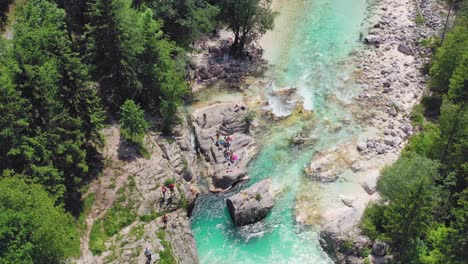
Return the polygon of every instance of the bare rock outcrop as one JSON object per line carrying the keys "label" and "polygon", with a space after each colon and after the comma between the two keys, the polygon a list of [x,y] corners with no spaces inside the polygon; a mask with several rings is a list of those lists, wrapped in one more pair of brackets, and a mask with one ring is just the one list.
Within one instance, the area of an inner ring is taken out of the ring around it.
{"label": "bare rock outcrop", "polygon": [[[247,171],[247,164],[251,160],[255,153],[255,144],[254,139],[250,136],[249,125],[250,127],[249,113],[247,107],[240,102],[234,102],[232,103],[221,103],[212,105],[195,110],[192,114],[192,121],[199,150],[204,157],[209,168],[207,172],[211,179],[210,190],[214,192],[224,191],[230,189],[233,185],[246,177]],[[225,148],[217,143],[217,133],[219,133],[220,139],[229,136],[233,139],[230,143],[230,150],[239,158],[233,163],[225,160],[224,152]]]}

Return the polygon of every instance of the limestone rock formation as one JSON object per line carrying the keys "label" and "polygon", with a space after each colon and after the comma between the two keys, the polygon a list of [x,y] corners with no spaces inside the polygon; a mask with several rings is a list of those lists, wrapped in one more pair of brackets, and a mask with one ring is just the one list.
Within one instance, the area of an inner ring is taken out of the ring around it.
{"label": "limestone rock formation", "polygon": [[226,199],[226,203],[233,221],[236,226],[240,226],[252,224],[265,218],[270,210],[274,205],[274,199],[270,191],[271,180],[267,179],[253,185],[250,187]]}
{"label": "limestone rock formation", "polygon": [[[224,191],[229,189],[236,183],[241,180],[246,176],[247,172],[246,166],[255,154],[255,148],[254,139],[250,136],[249,125],[250,127],[249,113],[247,107],[240,102],[235,102],[231,103],[221,103],[212,105],[195,110],[192,115],[192,124],[194,128],[196,140],[201,153],[205,158],[208,168],[208,176],[211,176],[211,183],[210,190],[214,192]],[[226,162],[223,152],[225,147],[216,145],[216,135],[218,131],[221,139],[229,135],[232,139],[230,150],[239,158],[234,163]]]}

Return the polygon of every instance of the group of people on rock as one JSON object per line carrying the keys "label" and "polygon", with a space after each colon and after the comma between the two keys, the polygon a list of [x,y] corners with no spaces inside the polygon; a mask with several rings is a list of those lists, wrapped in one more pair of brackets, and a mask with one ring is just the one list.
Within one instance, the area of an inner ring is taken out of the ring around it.
{"label": "group of people on rock", "polygon": [[229,164],[227,165],[229,165],[237,160],[238,160],[238,156],[230,149],[232,142],[232,137],[229,135],[221,138],[219,131],[216,134],[216,139],[215,144],[218,148],[219,152],[220,151],[224,149],[223,154],[225,159],[224,162]]}
{"label": "group of people on rock", "polygon": [[175,194],[175,184],[173,183],[171,183],[167,185],[167,188],[164,184],[161,188],[163,196],[163,197],[164,202],[166,198],[166,193],[169,188],[171,195],[170,197],[173,197]]}

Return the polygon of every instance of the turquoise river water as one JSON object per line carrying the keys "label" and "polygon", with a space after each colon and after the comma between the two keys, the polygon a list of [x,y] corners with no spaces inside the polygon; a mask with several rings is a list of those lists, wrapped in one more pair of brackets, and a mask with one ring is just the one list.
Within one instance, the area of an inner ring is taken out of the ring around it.
{"label": "turquoise river water", "polygon": [[[192,215],[192,227],[201,264],[250,263],[310,263],[319,264],[332,262],[319,246],[317,225],[304,226],[295,221],[295,207],[297,198],[303,191],[316,192],[317,201],[312,209],[317,210],[326,205],[319,200],[325,195],[320,188],[304,189],[308,180],[304,175],[304,167],[308,165],[315,152],[322,149],[329,148],[359,133],[359,126],[353,119],[347,106],[359,89],[351,80],[351,73],[355,69],[349,54],[360,47],[359,36],[363,29],[369,3],[365,0],[277,0],[283,3],[278,8],[280,13],[275,31],[271,34],[275,39],[267,51],[269,63],[274,64],[258,84],[257,90],[264,90],[263,94],[276,89],[295,86],[302,100],[304,108],[313,112],[313,118],[297,118],[289,122],[280,122],[269,125],[258,140],[260,152],[249,166],[249,181],[239,185],[226,194],[207,194],[199,196]],[[265,220],[253,225],[239,228],[233,226],[224,202],[226,197],[267,177],[271,177],[275,191],[278,193],[275,206]],[[299,135],[315,139],[313,145],[301,148],[290,144],[290,138]],[[286,108],[273,98],[266,96],[273,114],[285,115]]]}

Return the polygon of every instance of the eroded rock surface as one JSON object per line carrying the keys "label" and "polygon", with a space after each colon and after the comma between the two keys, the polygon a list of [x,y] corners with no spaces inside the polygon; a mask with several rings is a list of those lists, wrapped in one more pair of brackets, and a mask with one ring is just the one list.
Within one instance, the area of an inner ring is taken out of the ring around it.
{"label": "eroded rock surface", "polygon": [[274,205],[274,199],[270,191],[271,185],[271,181],[267,179],[257,183],[246,189],[226,199],[226,203],[233,221],[236,226],[241,226],[255,223],[265,218]]}
{"label": "eroded rock surface", "polygon": [[[246,177],[247,171],[246,166],[255,154],[255,144],[254,140],[250,135],[250,118],[248,109],[242,102],[235,102],[233,103],[221,103],[212,105],[195,110],[192,115],[192,123],[199,149],[207,163],[208,171],[206,172],[211,179],[211,183],[210,190],[214,192],[224,191],[230,189],[233,185]],[[225,162],[224,152],[225,147],[216,145],[216,134],[219,133],[221,138],[229,136],[232,138],[230,149],[239,158],[233,163]]]}

